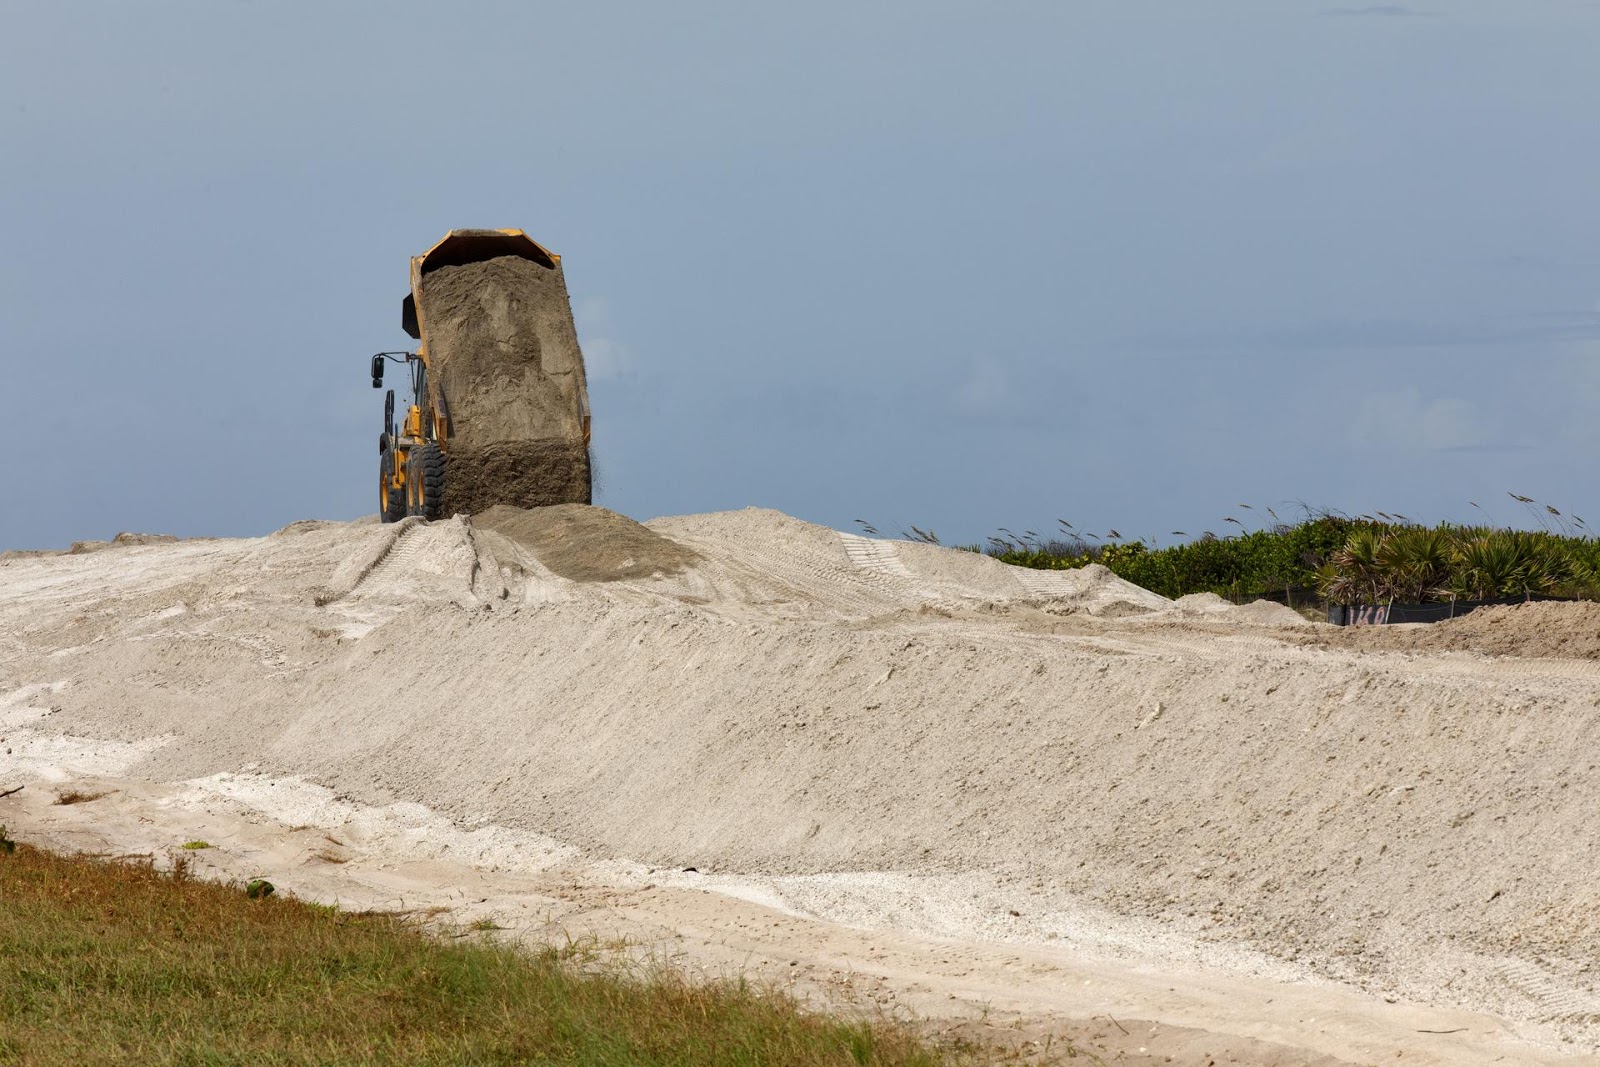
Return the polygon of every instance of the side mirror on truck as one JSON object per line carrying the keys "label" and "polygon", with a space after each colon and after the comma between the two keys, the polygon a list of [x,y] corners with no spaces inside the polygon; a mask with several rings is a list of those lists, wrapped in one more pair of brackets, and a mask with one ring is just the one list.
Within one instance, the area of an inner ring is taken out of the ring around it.
{"label": "side mirror on truck", "polygon": [[383,383],[384,371],[384,359],[382,355],[373,355],[371,365],[371,375],[373,388],[381,388]]}

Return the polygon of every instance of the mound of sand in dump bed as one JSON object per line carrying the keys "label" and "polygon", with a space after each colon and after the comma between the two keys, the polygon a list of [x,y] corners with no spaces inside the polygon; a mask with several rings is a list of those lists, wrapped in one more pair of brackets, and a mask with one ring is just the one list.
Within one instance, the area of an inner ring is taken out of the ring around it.
{"label": "mound of sand in dump bed", "polygon": [[588,504],[591,498],[590,462],[581,424],[587,401],[585,374],[561,267],[550,268],[512,255],[469,264],[441,268],[425,275],[422,312],[434,385],[444,396],[450,417],[443,513],[480,512],[498,503],[529,507],[566,503]]}
{"label": "mound of sand in dump bed", "polygon": [[473,518],[474,528],[507,538],[531,552],[545,567],[561,577],[580,582],[611,581],[677,574],[700,558],[693,551],[617,513],[602,508],[571,504],[529,509],[498,505]]}
{"label": "mound of sand in dump bed", "polygon": [[447,455],[442,514],[476,513],[500,503],[532,508],[566,503],[587,504],[590,498],[589,452],[581,439],[574,441],[552,439],[498,443],[479,448],[453,446]]}

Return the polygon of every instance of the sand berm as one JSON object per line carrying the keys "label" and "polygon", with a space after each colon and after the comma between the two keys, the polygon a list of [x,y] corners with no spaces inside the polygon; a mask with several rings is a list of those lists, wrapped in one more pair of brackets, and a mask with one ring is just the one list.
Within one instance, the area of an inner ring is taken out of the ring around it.
{"label": "sand berm", "polygon": [[[316,782],[352,803],[421,805],[463,826],[502,826],[547,835],[594,862],[620,860],[762,880],[796,909],[857,922],[1022,942],[1078,944],[1085,909],[1137,925],[1158,956],[1162,945],[1203,945],[1416,1002],[1491,1011],[1536,1034],[1594,1044],[1600,1033],[1600,667],[1594,659],[1519,654],[1514,611],[1491,625],[1498,657],[1474,651],[1470,626],[1448,651],[1356,647],[1271,604],[1239,609],[1205,596],[1170,602],[1093,567],[1074,572],[1026,572],[971,553],[855,537],[758,509],[635,522],[601,509],[572,504],[533,512],[503,507],[435,523],[298,523],[265,538],[112,545],[95,552],[0,559],[0,722],[16,773],[82,764],[96,773],[166,783],[251,775]],[[1533,630],[1559,625],[1541,605]]]}

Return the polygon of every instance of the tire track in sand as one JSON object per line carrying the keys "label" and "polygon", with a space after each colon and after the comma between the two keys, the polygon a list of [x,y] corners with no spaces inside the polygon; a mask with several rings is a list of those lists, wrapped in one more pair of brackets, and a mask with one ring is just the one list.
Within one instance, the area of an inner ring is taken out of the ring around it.
{"label": "tire track in sand", "polygon": [[854,567],[891,595],[908,602],[947,611],[960,611],[964,606],[960,601],[938,593],[924,580],[907,566],[899,554],[897,541],[871,538],[851,533],[837,532],[846,557]]}

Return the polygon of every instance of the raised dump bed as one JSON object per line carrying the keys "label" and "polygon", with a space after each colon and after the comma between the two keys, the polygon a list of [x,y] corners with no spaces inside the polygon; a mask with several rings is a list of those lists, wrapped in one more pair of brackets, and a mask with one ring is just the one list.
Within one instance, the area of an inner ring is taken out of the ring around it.
{"label": "raised dump bed", "polygon": [[585,372],[560,259],[519,230],[455,230],[411,263],[411,292],[404,302],[403,325],[420,343],[419,354],[427,369],[424,406],[445,461],[439,514],[478,513],[498,503],[526,507],[591,502],[590,415]]}

